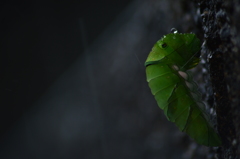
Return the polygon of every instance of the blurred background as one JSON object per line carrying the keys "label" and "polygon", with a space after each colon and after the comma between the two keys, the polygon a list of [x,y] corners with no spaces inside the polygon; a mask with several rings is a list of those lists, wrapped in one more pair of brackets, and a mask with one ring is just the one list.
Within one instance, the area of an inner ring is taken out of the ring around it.
{"label": "blurred background", "polygon": [[194,32],[198,33],[194,26],[198,23],[198,18],[191,15],[196,14],[195,4],[186,1],[166,0],[132,0],[110,1],[101,2],[96,0],[90,1],[41,1],[37,0],[31,1],[9,1],[1,1],[1,45],[0,49],[1,71],[0,81],[1,101],[0,159],[7,159],[67,159],[129,159],[190,158],[195,154],[195,158],[201,158],[201,154],[208,151],[205,147],[196,149],[197,145],[187,136],[179,131],[173,123],[168,122],[163,113],[158,107],[151,93],[145,78],[145,71],[144,62],[154,43],[165,34],[170,33],[171,28],[175,27],[181,32]]}

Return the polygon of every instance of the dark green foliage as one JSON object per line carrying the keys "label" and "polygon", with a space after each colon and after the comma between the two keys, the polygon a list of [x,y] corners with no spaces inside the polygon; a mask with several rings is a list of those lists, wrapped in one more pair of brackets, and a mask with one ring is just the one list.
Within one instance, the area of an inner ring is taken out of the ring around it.
{"label": "dark green foliage", "polygon": [[181,131],[186,132],[190,136],[198,143],[207,146],[221,146],[221,140],[209,122],[208,116],[204,113],[204,105],[201,101],[201,96],[197,89],[197,85],[193,80],[188,70],[196,66],[200,61],[198,53],[201,47],[201,41],[193,34],[186,34],[172,33],[166,35],[155,44],[145,63],[146,68],[147,80],[152,93],[157,101],[159,107],[164,110],[164,113],[169,121],[174,122]]}

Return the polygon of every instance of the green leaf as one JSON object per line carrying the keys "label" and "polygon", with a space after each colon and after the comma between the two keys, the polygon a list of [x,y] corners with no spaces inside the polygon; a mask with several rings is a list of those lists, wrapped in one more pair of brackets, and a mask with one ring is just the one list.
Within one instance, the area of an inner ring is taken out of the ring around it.
{"label": "green leaf", "polygon": [[199,51],[201,48],[201,42],[195,35],[191,33],[188,34],[172,33],[166,35],[154,45],[145,63],[147,80],[152,93],[154,95],[159,107],[164,110],[164,113],[169,121],[174,122],[181,131],[185,132],[198,143],[207,146],[221,146],[221,139],[212,126],[206,114],[202,108],[204,105],[200,100],[201,96],[197,89],[197,85],[193,80],[188,70],[196,66],[200,60],[199,55],[200,57]]}

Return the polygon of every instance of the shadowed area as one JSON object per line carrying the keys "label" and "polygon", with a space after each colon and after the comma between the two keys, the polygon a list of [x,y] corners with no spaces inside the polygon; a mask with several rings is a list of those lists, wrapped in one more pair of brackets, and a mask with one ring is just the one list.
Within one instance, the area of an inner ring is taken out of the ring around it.
{"label": "shadowed area", "polygon": [[[165,0],[159,1],[145,1],[127,1],[107,3],[92,3],[88,2],[80,3],[58,3],[50,2],[46,4],[39,1],[35,1],[28,4],[9,2],[3,5],[2,13],[6,14],[12,10],[14,14],[2,17],[3,27],[7,31],[3,33],[3,41],[1,49],[2,71],[4,75],[1,79],[2,102],[1,121],[3,128],[1,132],[1,143],[0,158],[14,159],[37,158],[55,158],[118,159],[129,158],[133,159],[148,158],[184,158],[191,156],[191,152],[185,152],[188,146],[189,139],[164,117],[162,112],[157,106],[146,81],[144,62],[153,44],[165,34],[170,32],[171,27],[179,26],[178,21],[174,22],[174,18],[182,17],[182,11],[176,7],[180,4]],[[168,10],[175,9],[171,14]],[[194,149],[194,143],[190,148]]]}

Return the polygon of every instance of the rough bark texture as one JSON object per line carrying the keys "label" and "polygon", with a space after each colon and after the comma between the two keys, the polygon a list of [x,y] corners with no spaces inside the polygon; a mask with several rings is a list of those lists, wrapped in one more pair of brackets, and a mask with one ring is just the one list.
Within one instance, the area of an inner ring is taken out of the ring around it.
{"label": "rough bark texture", "polygon": [[219,133],[222,137],[223,145],[222,147],[218,148],[217,153],[218,158],[238,158],[239,156],[237,149],[239,146],[239,139],[235,137],[239,135],[239,114],[239,91],[239,62],[240,58],[239,53],[239,43],[235,42],[240,40],[237,34],[237,27],[234,22],[239,16],[239,2],[235,1],[209,0],[199,1],[200,12],[202,19],[202,26],[204,33],[204,41],[205,45],[203,46],[202,53],[206,59],[207,63],[206,66],[209,71],[213,90],[214,100],[214,107],[216,108],[218,128]]}

